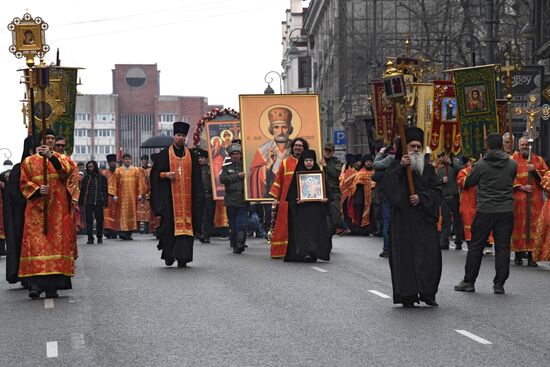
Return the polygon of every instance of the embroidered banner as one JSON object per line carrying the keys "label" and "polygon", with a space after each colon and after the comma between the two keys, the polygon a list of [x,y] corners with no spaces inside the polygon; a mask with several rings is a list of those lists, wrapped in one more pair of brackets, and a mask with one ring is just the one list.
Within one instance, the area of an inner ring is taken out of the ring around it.
{"label": "embroidered banner", "polygon": [[394,131],[393,116],[393,108],[389,101],[386,99],[384,85],[383,81],[373,81],[374,101],[374,114],[376,126],[376,139],[382,139],[385,144],[391,144],[394,136],[393,131]]}
{"label": "embroidered banner", "polygon": [[498,132],[496,100],[496,75],[494,65],[485,65],[483,66],[459,69],[454,69],[454,75],[458,107],[458,117],[460,124],[462,135],[462,146],[463,154],[470,157],[477,157],[484,148],[484,137],[491,133]]}
{"label": "embroidered banner", "polygon": [[503,134],[509,130],[507,122],[507,101],[502,99],[498,99],[497,102],[497,107],[498,129],[499,134]]}
{"label": "embroidered banner", "polygon": [[433,84],[421,83],[415,83],[416,101],[416,110],[417,114],[416,119],[416,126],[424,130],[424,147],[428,147],[429,140],[431,135],[431,123],[433,107],[433,92],[434,88]]}
{"label": "embroidered banner", "polygon": [[443,80],[439,81],[434,81],[432,124],[430,134],[430,147],[432,154],[436,155],[444,151],[451,153],[455,155],[459,153],[461,149],[461,132],[457,110],[457,102],[456,98],[455,87],[452,81]]}

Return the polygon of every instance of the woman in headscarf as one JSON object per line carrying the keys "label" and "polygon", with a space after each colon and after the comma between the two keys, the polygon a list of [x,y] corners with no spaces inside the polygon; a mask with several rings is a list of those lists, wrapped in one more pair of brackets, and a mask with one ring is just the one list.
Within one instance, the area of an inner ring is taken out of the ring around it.
{"label": "woman in headscarf", "polygon": [[[288,245],[284,261],[295,261],[314,262],[320,259],[330,261],[331,238],[328,226],[328,210],[327,197],[319,201],[308,201],[300,200],[298,193],[298,174],[316,171],[321,171],[316,160],[316,153],[312,150],[305,150],[300,157],[289,188],[286,198],[288,202]],[[322,189],[326,192],[325,188]]]}

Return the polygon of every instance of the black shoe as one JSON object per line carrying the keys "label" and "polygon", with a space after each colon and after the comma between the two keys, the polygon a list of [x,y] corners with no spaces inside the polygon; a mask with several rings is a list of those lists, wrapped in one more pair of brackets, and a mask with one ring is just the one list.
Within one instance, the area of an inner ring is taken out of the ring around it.
{"label": "black shoe", "polygon": [[462,244],[455,244],[455,250],[462,250]]}
{"label": "black shoe", "polygon": [[204,239],[204,243],[208,244],[212,242],[210,242],[210,237],[209,239],[208,237]]}
{"label": "black shoe", "polygon": [[473,283],[468,283],[464,281],[462,281],[459,285],[455,286],[454,289],[455,291],[468,292],[475,292],[475,288]]}
{"label": "black shoe", "polygon": [[98,244],[102,244],[103,242],[102,238],[98,238],[97,242]]}
{"label": "black shoe", "polygon": [[34,286],[29,290],[28,296],[32,299],[36,299],[40,298],[40,296],[43,291],[43,290],[38,287]]}
{"label": "black shoe", "polygon": [[420,301],[421,301],[430,306],[434,307],[438,307],[438,303],[436,302],[434,297],[430,296],[420,295]]}
{"label": "black shoe", "polygon": [[233,252],[235,254],[242,254],[243,250],[244,252],[244,247],[234,247]]}
{"label": "black shoe", "polygon": [[528,259],[527,266],[530,267],[538,267],[538,264],[534,261],[532,259],[532,252],[528,252],[527,255],[527,261]]}
{"label": "black shoe", "polygon": [[187,262],[186,262],[182,260],[178,260],[177,267],[180,268],[186,268],[187,266]]}
{"label": "black shoe", "polygon": [[389,257],[389,253],[385,250],[383,250],[379,255],[379,257],[383,258],[387,258]]}
{"label": "black shoe", "polygon": [[174,264],[175,260],[173,259],[165,259],[164,262],[165,260],[165,265],[168,266],[172,266]]}
{"label": "black shoe", "polygon": [[201,243],[205,243],[205,239],[202,237],[198,237],[198,238]]}
{"label": "black shoe", "polygon": [[94,240],[92,239],[87,239],[89,240],[85,243],[88,244],[94,244]]}
{"label": "black shoe", "polygon": [[502,284],[494,284],[494,294],[505,294],[505,292],[504,288]]}
{"label": "black shoe", "polygon": [[523,254],[519,252],[515,252],[514,257],[514,264],[520,266],[524,265],[523,264]]}
{"label": "black shoe", "polygon": [[57,291],[46,291],[45,293],[45,297],[48,298],[58,298],[58,294]]}

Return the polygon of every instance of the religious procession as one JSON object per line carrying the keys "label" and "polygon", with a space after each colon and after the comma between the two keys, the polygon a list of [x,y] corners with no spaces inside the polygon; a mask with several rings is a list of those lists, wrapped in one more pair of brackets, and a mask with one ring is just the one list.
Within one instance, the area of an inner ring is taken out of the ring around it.
{"label": "religious procession", "polygon": [[[207,103],[207,97],[161,95],[158,64],[113,64],[111,94],[82,94],[84,67],[62,65],[60,49],[52,59],[45,32],[51,27],[40,17],[25,13],[8,24],[12,45],[8,48],[20,65],[23,123],[13,137],[13,150],[22,154],[15,166],[7,156],[0,177],[0,259],[5,262],[5,296],[14,316],[42,299],[47,310],[76,303],[80,314],[106,312],[99,327],[95,321],[69,321],[89,331],[72,331],[67,361],[79,360],[73,353],[98,336],[90,329],[99,328],[140,344],[163,335],[173,322],[195,326],[199,335],[210,327],[237,345],[249,336],[254,347],[227,365],[294,365],[272,354],[264,363],[247,361],[262,353],[253,338],[268,335],[273,325],[260,321],[270,313],[306,329],[323,313],[342,316],[326,329],[344,327],[348,336],[380,317],[387,323],[418,329],[424,320],[436,329],[451,319],[434,321],[448,312],[468,320],[467,310],[484,308],[516,314],[527,307],[510,304],[539,296],[548,283],[550,266],[550,81],[544,61],[525,57],[531,50],[509,40],[496,39],[499,28],[455,35],[433,40],[433,49],[420,29],[409,29],[391,46],[381,46],[367,68],[342,58],[343,70],[334,76],[321,65],[324,35],[317,21],[329,28],[333,15],[317,1],[291,0],[283,30],[284,72],[270,71],[263,77],[268,86],[262,94],[232,88],[240,109]],[[121,347],[112,356],[89,356],[89,365],[107,365],[136,353],[142,357],[134,365],[163,365],[161,355],[145,356],[132,347]],[[192,342],[182,365],[224,365],[214,357],[195,356],[200,344],[217,338],[209,333]],[[482,345],[492,345],[499,327],[487,325],[486,339],[466,330],[480,324],[466,321],[467,327],[452,326],[453,331]],[[394,365],[384,357],[369,357],[359,351],[342,365]],[[287,326],[267,339],[270,343],[293,334],[291,344],[317,338]],[[531,45],[545,55],[550,37],[541,27]],[[390,300],[403,313],[390,315],[367,297]],[[355,16],[377,17],[364,2],[349,1]],[[467,364],[490,365],[491,357],[480,352],[480,356],[466,356]],[[59,358],[61,340],[47,342],[47,358]],[[503,2],[503,15],[523,9],[519,2]],[[428,365],[429,354],[420,338],[415,346],[424,353],[418,365]],[[299,357],[296,365],[325,365],[320,360]],[[411,309],[424,309],[434,313],[421,321]],[[353,313],[366,305],[372,315],[366,320]],[[125,327],[139,324],[151,334],[132,333]],[[532,6],[550,15],[550,4]],[[275,75],[280,79],[279,94],[272,87]],[[498,13],[500,5],[494,4],[485,10]],[[489,37],[482,48],[478,35]],[[340,364],[330,358],[326,365]]]}

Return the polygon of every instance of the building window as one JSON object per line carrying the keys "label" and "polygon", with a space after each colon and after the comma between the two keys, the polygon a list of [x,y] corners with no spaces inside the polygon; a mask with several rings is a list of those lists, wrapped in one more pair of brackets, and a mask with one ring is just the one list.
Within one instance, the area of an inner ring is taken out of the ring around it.
{"label": "building window", "polygon": [[176,120],[176,115],[174,114],[159,114],[159,122],[175,122]]}
{"label": "building window", "polygon": [[96,115],[96,121],[99,122],[110,122],[115,120],[114,118],[114,114],[108,113],[99,113],[97,114]]}
{"label": "building window", "polygon": [[113,129],[96,129],[94,132],[94,136],[97,137],[114,137],[115,135],[115,130]]}
{"label": "building window", "polygon": [[90,121],[90,114],[84,113],[76,113],[75,116],[75,120],[78,121]]}
{"label": "building window", "polygon": [[76,154],[88,154],[89,150],[89,146],[80,146],[78,145],[74,147],[74,149]]}
{"label": "building window", "polygon": [[87,137],[89,136],[88,129],[75,129],[74,131],[74,135],[77,137]]}
{"label": "building window", "polygon": [[114,153],[114,147],[109,145],[96,145],[95,148],[95,153],[98,154],[110,154]]}

